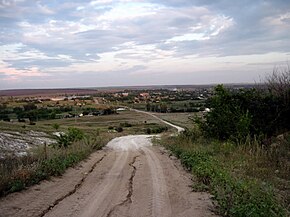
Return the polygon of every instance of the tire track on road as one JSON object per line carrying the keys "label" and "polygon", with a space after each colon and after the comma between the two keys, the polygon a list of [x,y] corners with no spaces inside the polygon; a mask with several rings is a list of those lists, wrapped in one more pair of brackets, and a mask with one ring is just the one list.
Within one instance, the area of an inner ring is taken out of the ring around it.
{"label": "tire track on road", "polygon": [[[111,169],[106,175],[104,179],[100,185],[95,189],[93,189],[93,194],[90,198],[89,203],[84,207],[83,208],[79,214],[79,216],[85,217],[98,216],[105,216],[113,202],[118,198],[115,198],[114,195],[115,194],[118,195],[118,191],[121,190],[117,187],[119,186],[119,182],[117,181],[121,181],[121,174],[124,168],[128,158],[129,152],[125,151],[120,151],[116,153],[118,154],[118,155]],[[114,190],[114,194],[110,193]],[[108,203],[106,199],[110,201]]]}
{"label": "tire track on road", "polygon": [[107,217],[110,217],[115,210],[119,207],[121,207],[127,204],[128,203],[132,203],[132,197],[131,199],[133,192],[133,182],[136,172],[137,168],[134,165],[134,164],[136,161],[136,160],[139,156],[138,154],[136,157],[135,155],[131,163],[128,164],[133,168],[133,170],[129,179],[128,188],[128,193],[125,200],[115,206],[111,209],[107,215]]}
{"label": "tire track on road", "polygon": [[76,192],[82,185],[90,173],[94,170],[98,163],[100,163],[106,156],[106,154],[104,154],[99,160],[94,163],[90,170],[86,173],[85,174],[81,180],[75,185],[73,190],[70,191],[66,194],[54,201],[55,202],[51,205],[40,214],[39,217],[43,217],[44,216],[49,212],[62,201],[66,198],[70,196]]}
{"label": "tire track on road", "polygon": [[155,153],[148,148],[144,147],[140,148],[144,151],[146,156],[152,178],[153,191],[152,204],[152,215],[153,217],[157,217],[161,216],[164,217],[171,216],[171,206],[167,188],[167,186],[165,178],[161,164]]}

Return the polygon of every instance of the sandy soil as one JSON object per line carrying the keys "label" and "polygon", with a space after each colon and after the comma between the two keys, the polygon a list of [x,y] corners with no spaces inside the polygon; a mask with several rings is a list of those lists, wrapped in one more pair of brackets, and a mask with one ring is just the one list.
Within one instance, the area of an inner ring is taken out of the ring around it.
{"label": "sandy soil", "polygon": [[102,150],[95,153],[86,161],[81,163],[78,167],[69,169],[62,177],[57,178],[53,178],[49,181],[44,181],[39,184],[19,193],[13,193],[0,200],[0,217],[41,216],[52,217],[79,216],[83,217],[96,216],[136,216],[140,217],[144,216],[170,216],[174,217],[199,216],[215,216],[212,212],[213,207],[209,195],[205,193],[197,193],[192,191],[190,186],[192,182],[190,174],[184,171],[178,160],[170,157],[166,151],[160,147],[153,147],[149,136],[144,135],[115,138]]}

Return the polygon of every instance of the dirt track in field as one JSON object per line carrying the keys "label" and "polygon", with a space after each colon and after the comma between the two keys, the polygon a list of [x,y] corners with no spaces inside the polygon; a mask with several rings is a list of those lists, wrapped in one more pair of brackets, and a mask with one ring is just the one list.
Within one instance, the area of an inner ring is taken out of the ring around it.
{"label": "dirt track in field", "polygon": [[11,216],[15,217],[40,216],[52,217],[77,216],[87,217],[92,216],[134,216],[138,217],[147,216],[170,216],[174,217],[199,216],[215,216],[210,210],[212,209],[211,201],[208,194],[204,193],[192,192],[190,185],[192,184],[191,175],[184,171],[179,162],[168,154],[165,150],[159,147],[152,147],[151,141],[149,136],[142,135],[138,136],[129,136],[117,138],[108,143],[107,147],[102,150],[92,154],[90,158],[75,168],[70,168],[61,178],[53,178],[49,181],[44,181],[40,184],[18,193],[13,193],[0,200],[0,216]]}
{"label": "dirt track in field", "polygon": [[[39,184],[21,192],[11,194],[0,200],[0,217],[44,217],[64,217],[68,216],[79,217],[109,217],[113,216],[134,217],[193,217],[191,216],[200,217],[214,216],[216,215],[212,212],[213,208],[209,193],[193,192],[190,186],[192,185],[191,175],[183,169],[178,160],[161,147],[153,146],[151,141],[152,137],[144,135],[134,135],[116,138],[109,142],[106,147],[102,150],[92,154],[89,159],[81,163],[77,167],[68,169],[66,173],[61,177],[57,178],[53,178],[49,181],[44,181]],[[180,131],[184,129],[159,119]],[[156,115],[148,114],[153,116],[157,119]]]}

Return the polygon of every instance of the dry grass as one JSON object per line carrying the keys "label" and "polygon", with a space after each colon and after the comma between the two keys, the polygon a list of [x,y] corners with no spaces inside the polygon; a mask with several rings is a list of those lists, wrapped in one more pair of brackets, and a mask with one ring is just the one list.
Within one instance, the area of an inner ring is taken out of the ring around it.
{"label": "dry grass", "polygon": [[[199,172],[211,171],[217,169],[217,171],[224,171],[225,174],[222,180],[232,180],[230,183],[240,182],[244,184],[243,188],[248,188],[254,194],[255,191],[273,192],[276,199],[271,199],[271,196],[268,196],[261,194],[261,200],[277,200],[282,207],[290,212],[290,155],[290,134],[285,134],[283,139],[276,139],[271,147],[266,148],[257,140],[250,140],[246,143],[237,145],[230,142],[222,142],[204,139],[197,131],[190,135],[182,135],[175,139],[164,139],[163,143],[180,154],[181,158],[184,157],[181,153],[193,153],[192,157],[193,157],[194,162],[198,156],[203,156],[205,160],[201,160],[201,166],[196,169]],[[225,207],[227,207],[229,202],[225,195],[221,195],[220,201],[226,204]],[[215,192],[217,197],[220,192]],[[246,198],[241,200],[248,202]],[[210,164],[211,160],[216,163]],[[213,190],[218,188],[212,186]],[[246,183],[256,183],[254,184],[248,184]],[[222,185],[217,187],[220,189]]]}
{"label": "dry grass", "polygon": [[192,118],[198,113],[155,113],[155,115],[167,121],[175,124],[182,127],[186,128],[191,129],[193,125],[193,123]]}

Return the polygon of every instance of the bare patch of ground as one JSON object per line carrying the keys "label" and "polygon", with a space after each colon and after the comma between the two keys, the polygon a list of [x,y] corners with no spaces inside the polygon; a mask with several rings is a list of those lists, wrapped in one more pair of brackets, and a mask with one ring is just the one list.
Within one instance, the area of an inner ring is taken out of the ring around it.
{"label": "bare patch of ground", "polygon": [[36,147],[45,143],[47,144],[51,144],[55,142],[53,139],[51,139],[49,135],[43,132],[29,131],[21,133],[21,132],[4,131],[0,132],[0,158],[5,158],[6,155],[12,155],[21,156],[26,155],[28,150],[34,147]]}

